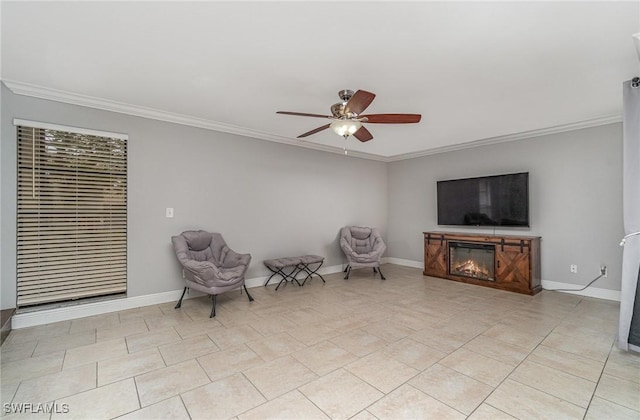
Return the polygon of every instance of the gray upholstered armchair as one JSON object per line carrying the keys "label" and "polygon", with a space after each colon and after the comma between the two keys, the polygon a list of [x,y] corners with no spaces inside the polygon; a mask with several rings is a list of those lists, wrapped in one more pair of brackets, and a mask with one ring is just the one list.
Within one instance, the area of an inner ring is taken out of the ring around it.
{"label": "gray upholstered armchair", "polygon": [[352,268],[368,267],[372,267],[375,274],[377,268],[382,280],[386,280],[380,269],[380,259],[386,248],[379,232],[376,228],[349,226],[342,228],[341,233],[340,245],[347,258],[348,264],[344,271],[346,272],[345,279],[348,279]]}
{"label": "gray upholstered armchair", "polygon": [[181,307],[182,300],[188,287],[211,295],[213,303],[210,317],[215,317],[216,301],[216,295],[231,290],[244,288],[250,301],[254,300],[247,290],[244,277],[251,260],[251,254],[239,254],[229,248],[220,233],[211,233],[200,230],[198,231],[186,231],[171,238],[176,255],[183,268],[184,277],[186,284],[181,297],[175,307],[177,309]]}

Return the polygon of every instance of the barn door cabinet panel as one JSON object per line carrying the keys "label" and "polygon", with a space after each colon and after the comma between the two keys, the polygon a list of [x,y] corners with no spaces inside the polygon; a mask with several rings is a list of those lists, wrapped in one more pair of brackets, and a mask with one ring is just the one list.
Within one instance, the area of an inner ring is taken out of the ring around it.
{"label": "barn door cabinet panel", "polygon": [[425,252],[424,258],[425,264],[424,275],[438,277],[442,277],[447,274],[446,245],[446,240],[444,239],[444,235],[435,236],[425,235],[424,254]]}

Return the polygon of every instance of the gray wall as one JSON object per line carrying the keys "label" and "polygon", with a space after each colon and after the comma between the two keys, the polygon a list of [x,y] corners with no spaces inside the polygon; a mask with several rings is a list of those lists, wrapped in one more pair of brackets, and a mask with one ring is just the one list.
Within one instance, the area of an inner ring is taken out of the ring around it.
{"label": "gray wall", "polygon": [[[530,172],[531,229],[479,229],[483,232],[542,236],[542,279],[584,285],[597,275],[601,262],[609,266],[609,276],[593,286],[620,291],[622,219],[622,145],[621,124],[616,124],[470,149],[385,164],[205,130],[16,95],[2,85],[1,100],[2,123],[0,157],[1,304],[3,309],[15,306],[15,221],[16,149],[13,117],[129,134],[129,297],[175,290],[181,287],[179,269],[170,246],[170,236],[184,230],[199,228],[222,232],[232,248],[254,255],[248,278],[267,275],[260,262],[266,258],[303,253],[324,254],[327,267],[344,262],[337,241],[339,227],[350,224],[379,226],[388,242],[387,256],[416,261],[423,261],[422,232],[428,230],[479,231],[436,226],[436,180],[525,171]],[[164,218],[165,207],[175,207],[175,219]],[[569,274],[569,264],[579,264],[579,274]]]}
{"label": "gray wall", "polygon": [[[12,120],[18,118],[129,134],[128,261],[128,296],[137,296],[175,290],[182,288],[179,268],[171,248],[170,237],[186,229],[202,229],[221,232],[231,247],[240,252],[250,252],[254,258],[247,278],[257,277],[268,274],[260,262],[267,258],[307,253],[325,255],[325,266],[340,265],[344,260],[337,241],[339,229],[346,224],[378,225],[386,236],[387,206],[387,164],[211,131],[16,95],[2,85],[1,202],[2,240],[1,279],[2,308],[15,307],[16,135]],[[175,207],[175,219],[165,219],[165,207]]]}
{"label": "gray wall", "polygon": [[[389,189],[388,256],[416,261],[423,261],[422,232],[433,230],[532,235],[541,236],[542,280],[585,285],[599,274],[600,263],[608,266],[608,277],[598,280],[592,287],[620,290],[622,248],[618,245],[623,235],[622,216],[622,128],[620,123],[499,144],[468,149],[389,163]],[[530,229],[451,228],[437,225],[436,181],[440,180],[526,171],[530,172]],[[571,274],[568,267],[572,264],[578,264],[578,274]]]}

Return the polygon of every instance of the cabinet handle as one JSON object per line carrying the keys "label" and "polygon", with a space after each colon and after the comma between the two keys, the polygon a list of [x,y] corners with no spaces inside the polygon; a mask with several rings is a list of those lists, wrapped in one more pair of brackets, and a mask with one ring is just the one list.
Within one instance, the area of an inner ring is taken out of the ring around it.
{"label": "cabinet handle", "polygon": [[498,260],[496,261],[497,267],[498,268],[500,268],[500,260]]}

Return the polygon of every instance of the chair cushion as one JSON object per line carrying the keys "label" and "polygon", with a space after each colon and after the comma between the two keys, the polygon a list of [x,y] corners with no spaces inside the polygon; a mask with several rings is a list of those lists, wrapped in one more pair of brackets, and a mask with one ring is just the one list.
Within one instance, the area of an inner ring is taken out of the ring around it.
{"label": "chair cushion", "polygon": [[243,285],[246,272],[251,259],[250,254],[239,254],[228,247],[221,234],[202,231],[187,231],[171,238],[178,259],[184,268],[183,272],[187,286],[209,294],[217,294],[236,289]]}
{"label": "chair cushion", "polygon": [[210,246],[212,238],[212,234],[205,231],[200,230],[198,231],[187,231],[182,233],[182,235],[185,239],[190,250],[195,251],[200,251],[204,250]]}
{"label": "chair cushion", "polygon": [[223,238],[221,234],[217,233],[212,233],[211,236],[210,248],[212,257],[212,262],[219,266],[225,266],[225,261],[230,249],[227,245]]}
{"label": "chair cushion", "polygon": [[351,235],[353,238],[361,240],[368,239],[371,235],[372,229],[368,227],[362,227],[352,226],[354,227],[350,227]]}
{"label": "chair cushion", "polygon": [[237,280],[242,277],[246,268],[244,265],[228,268],[220,268],[218,276],[221,280],[230,281]]}
{"label": "chair cushion", "polygon": [[373,246],[373,242],[372,238],[360,239],[352,238],[351,246],[354,251],[358,254],[366,254],[372,251]]}
{"label": "chair cushion", "polygon": [[340,244],[348,261],[353,267],[378,266],[382,255],[386,249],[385,245],[378,230],[375,228],[352,226],[342,227],[341,234]]}

